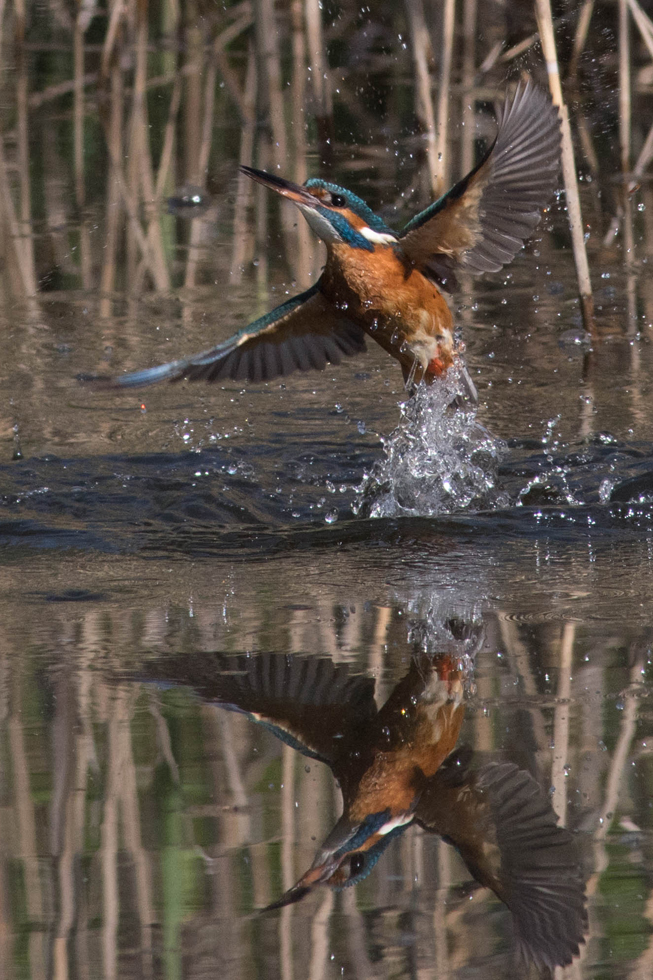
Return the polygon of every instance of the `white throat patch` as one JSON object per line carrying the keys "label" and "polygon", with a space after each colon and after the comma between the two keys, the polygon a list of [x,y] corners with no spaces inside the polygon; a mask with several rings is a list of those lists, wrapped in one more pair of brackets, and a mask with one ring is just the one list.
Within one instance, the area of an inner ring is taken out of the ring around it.
{"label": "white throat patch", "polygon": [[359,228],[359,233],[369,241],[376,244],[391,244],[396,242],[397,240],[395,235],[390,233],[380,233],[375,231],[368,227]]}

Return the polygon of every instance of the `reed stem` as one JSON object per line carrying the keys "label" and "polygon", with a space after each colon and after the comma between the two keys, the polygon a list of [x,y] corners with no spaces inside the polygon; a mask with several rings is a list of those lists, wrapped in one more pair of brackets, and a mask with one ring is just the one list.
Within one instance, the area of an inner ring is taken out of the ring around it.
{"label": "reed stem", "polygon": [[585,244],[581,209],[572,137],[568,111],[563,99],[555,41],[550,0],[536,0],[536,9],[543,51],[546,63],[552,100],[559,110],[561,121],[562,149],[562,168],[575,264],[579,289],[582,315],[585,328],[592,336],[596,336],[596,328],[594,316],[592,288]]}
{"label": "reed stem", "polygon": [[439,176],[438,157],[438,146],[435,119],[431,94],[431,83],[429,69],[430,39],[425,18],[422,0],[405,0],[409,24],[416,77],[416,90],[417,114],[425,129],[427,164],[431,191],[436,198],[440,195],[441,183]]}
{"label": "reed stem", "polygon": [[440,75],[440,81],[437,106],[437,143],[439,150],[438,158],[439,166],[439,184],[440,192],[449,187],[450,181],[450,152],[448,134],[448,125],[450,106],[450,90],[454,43],[455,15],[456,9],[455,0],[445,0],[443,18]]}

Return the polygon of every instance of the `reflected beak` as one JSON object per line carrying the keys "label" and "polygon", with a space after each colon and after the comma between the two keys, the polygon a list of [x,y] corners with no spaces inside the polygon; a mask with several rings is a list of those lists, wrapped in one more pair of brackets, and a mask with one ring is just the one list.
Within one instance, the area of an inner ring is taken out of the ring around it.
{"label": "reflected beak", "polygon": [[311,208],[321,206],[322,202],[305,188],[275,175],[246,166],[240,165],[240,171],[247,176],[298,205]]}
{"label": "reflected beak", "polygon": [[260,911],[265,912],[281,908],[299,901],[307,895],[317,885],[327,881],[339,865],[340,861],[328,861],[316,867],[311,867],[307,873],[279,899]]}

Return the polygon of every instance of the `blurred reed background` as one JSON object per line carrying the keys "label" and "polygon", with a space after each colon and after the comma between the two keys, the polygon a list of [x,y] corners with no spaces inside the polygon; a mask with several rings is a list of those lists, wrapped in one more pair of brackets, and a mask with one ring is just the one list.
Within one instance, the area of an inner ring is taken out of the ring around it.
{"label": "blurred reed background", "polygon": [[[368,5],[302,0],[276,4],[269,0],[218,5],[200,0],[124,0],[34,3],[2,0],[0,11],[2,74],[2,139],[0,143],[0,296],[6,300],[71,289],[102,292],[102,314],[112,314],[111,297],[236,281],[253,267],[259,284],[266,284],[270,232],[279,233],[292,280],[305,287],[321,264],[304,223],[237,173],[237,162],[276,170],[300,182],[315,173],[347,182],[390,220],[404,220],[470,168],[495,130],[489,106],[525,70],[547,85],[539,27],[550,63],[554,35],[565,97],[568,104],[590,252],[594,258],[616,243],[629,265],[637,261],[633,189],[641,183],[636,202],[652,205],[648,171],[653,152],[653,22],[637,0],[576,0],[549,5],[549,1],[409,0]],[[166,212],[166,199],[189,185],[205,194],[208,210],[187,223]],[[646,255],[653,247],[653,205],[640,219],[646,227]],[[230,249],[207,246],[229,234]]]}

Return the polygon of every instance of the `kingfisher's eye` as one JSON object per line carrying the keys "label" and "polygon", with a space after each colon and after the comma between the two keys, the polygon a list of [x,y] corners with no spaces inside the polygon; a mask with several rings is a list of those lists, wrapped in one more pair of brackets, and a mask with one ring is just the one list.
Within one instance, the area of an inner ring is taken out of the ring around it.
{"label": "kingfisher's eye", "polygon": [[363,870],[365,863],[365,859],[363,854],[357,853],[359,854],[353,854],[350,859],[350,873],[351,877],[355,877]]}
{"label": "kingfisher's eye", "polygon": [[336,194],[331,194],[331,205],[335,207],[344,207],[346,203],[345,199],[342,195]]}

